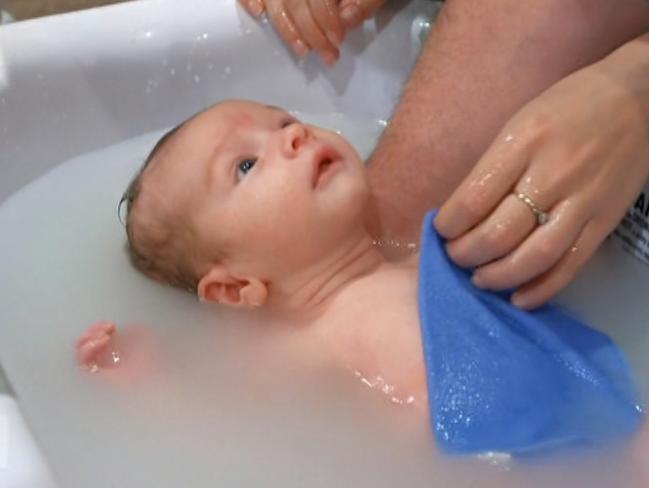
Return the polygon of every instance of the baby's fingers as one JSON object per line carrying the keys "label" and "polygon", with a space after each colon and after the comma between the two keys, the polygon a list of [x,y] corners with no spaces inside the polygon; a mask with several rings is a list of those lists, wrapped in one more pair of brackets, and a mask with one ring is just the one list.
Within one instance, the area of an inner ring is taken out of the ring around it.
{"label": "baby's fingers", "polygon": [[80,367],[88,367],[92,364],[96,364],[100,359],[110,341],[110,336],[105,334],[98,337],[89,339],[77,348],[76,351],[77,362]]}
{"label": "baby's fingers", "polygon": [[97,338],[103,335],[112,335],[116,330],[116,326],[112,323],[105,321],[99,321],[90,326],[79,338],[74,346],[78,348],[89,340],[93,338]]}

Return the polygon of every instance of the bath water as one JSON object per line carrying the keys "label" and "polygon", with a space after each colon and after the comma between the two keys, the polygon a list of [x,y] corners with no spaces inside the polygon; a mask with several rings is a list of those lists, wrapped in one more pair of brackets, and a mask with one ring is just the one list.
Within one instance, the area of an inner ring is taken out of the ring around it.
{"label": "bath water", "polygon": [[[352,372],[332,370],[287,348],[281,338],[297,333],[287,324],[272,324],[262,313],[246,315],[199,303],[192,296],[147,280],[131,268],[124,249],[124,233],[115,209],[123,190],[162,132],[145,135],[68,161],[19,192],[0,207],[1,324],[0,356],[33,432],[62,487],[225,486],[308,487],[330,486],[406,487],[642,487],[638,445],[631,444],[604,452],[567,454],[533,462],[512,462],[498,455],[459,459],[443,457],[436,449],[428,423],[405,404],[390,402],[383,393],[364,386]],[[88,325],[100,318],[117,323],[120,360],[112,374],[90,374],[76,368],[73,342]],[[297,113],[303,120],[341,130],[367,157],[384,124],[349,119],[341,115]],[[585,297],[577,289],[568,301],[578,302]],[[639,313],[636,323],[649,315]]]}

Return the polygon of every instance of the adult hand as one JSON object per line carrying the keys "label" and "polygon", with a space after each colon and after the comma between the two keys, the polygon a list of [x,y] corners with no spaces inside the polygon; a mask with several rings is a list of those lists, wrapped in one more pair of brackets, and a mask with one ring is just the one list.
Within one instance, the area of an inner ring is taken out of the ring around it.
{"label": "adult hand", "polygon": [[375,12],[387,0],[342,0],[339,5],[338,0],[239,0],[240,4],[254,17],[258,17],[265,11],[279,35],[298,57],[302,57],[312,50],[316,51],[327,65],[331,66],[336,63],[339,57],[339,47],[344,40],[346,29],[355,27]]}
{"label": "adult hand", "polygon": [[340,14],[344,24],[348,29],[352,29],[358,26],[365,20],[374,15],[378,10],[387,0],[340,0],[339,7]]}
{"label": "adult hand", "polygon": [[[603,60],[568,76],[522,108],[506,125],[472,171],[440,209],[435,225],[440,233],[448,239],[447,249],[451,258],[462,267],[476,267],[473,277],[476,286],[493,290],[518,288],[511,301],[522,308],[532,308],[542,304],[569,283],[619,221],[638,194],[649,175],[649,102],[646,88],[649,84],[649,43],[640,38],[624,46]],[[548,215],[548,223],[540,224],[533,206]],[[516,195],[521,193],[531,199],[527,203]]]}

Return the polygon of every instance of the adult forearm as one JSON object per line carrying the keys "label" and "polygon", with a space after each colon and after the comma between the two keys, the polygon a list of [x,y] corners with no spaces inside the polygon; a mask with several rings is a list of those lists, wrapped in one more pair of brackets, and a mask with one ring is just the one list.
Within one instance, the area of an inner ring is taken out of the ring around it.
{"label": "adult forearm", "polygon": [[390,124],[370,161],[370,180],[376,199],[377,219],[374,223],[375,231],[387,237],[416,238],[423,213],[443,202],[474,164],[509,117],[525,103],[565,75],[602,58],[616,48],[649,29],[649,4],[643,0],[495,0],[487,3],[482,0],[449,0],[436,23],[418,63],[409,80]]}

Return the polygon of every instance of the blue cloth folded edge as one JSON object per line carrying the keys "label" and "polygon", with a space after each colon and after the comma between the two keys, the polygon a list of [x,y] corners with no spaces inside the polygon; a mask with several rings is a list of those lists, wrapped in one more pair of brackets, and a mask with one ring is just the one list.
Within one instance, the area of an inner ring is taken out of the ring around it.
{"label": "blue cloth folded edge", "polygon": [[433,226],[436,211],[426,214],[423,227],[419,272],[419,305],[422,341],[426,367],[432,427],[438,444],[446,453],[467,454],[494,451],[515,454],[540,454],[565,446],[598,445],[627,436],[637,429],[644,417],[629,367],[622,353],[608,336],[589,327],[555,305],[546,305],[530,312],[516,308],[509,301],[510,293],[496,293],[478,289],[471,284],[471,270],[461,269],[447,258],[443,239]]}

